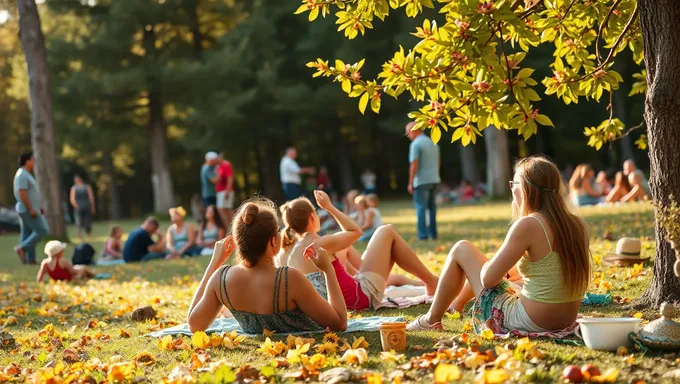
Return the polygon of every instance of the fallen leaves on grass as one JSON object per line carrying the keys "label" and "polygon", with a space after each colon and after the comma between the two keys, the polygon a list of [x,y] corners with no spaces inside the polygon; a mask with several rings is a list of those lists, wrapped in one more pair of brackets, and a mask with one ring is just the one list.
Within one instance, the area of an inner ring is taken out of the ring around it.
{"label": "fallen leaves on grass", "polygon": [[192,336],[191,341],[191,345],[196,348],[198,348],[205,349],[210,347],[211,345],[211,341],[210,337],[208,337],[206,333],[202,331],[198,331],[200,332],[195,332]]}
{"label": "fallen leaves on grass", "polygon": [[434,372],[434,377],[435,383],[447,383],[451,381],[458,380],[462,377],[461,372],[457,365],[449,364],[439,364],[436,368]]}

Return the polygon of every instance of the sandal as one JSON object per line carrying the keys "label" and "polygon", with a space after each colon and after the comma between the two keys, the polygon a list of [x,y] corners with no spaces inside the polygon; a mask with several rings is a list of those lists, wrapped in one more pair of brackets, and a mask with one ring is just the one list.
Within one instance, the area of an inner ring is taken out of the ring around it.
{"label": "sandal", "polygon": [[437,322],[433,324],[429,324],[425,318],[425,315],[421,315],[413,321],[407,325],[406,329],[410,331],[436,330],[443,330],[443,326],[441,322]]}

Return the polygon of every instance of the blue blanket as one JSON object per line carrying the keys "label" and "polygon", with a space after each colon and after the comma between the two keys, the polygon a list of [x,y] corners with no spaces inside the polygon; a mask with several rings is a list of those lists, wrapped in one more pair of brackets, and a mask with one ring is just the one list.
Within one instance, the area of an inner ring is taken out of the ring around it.
{"label": "blue blanket", "polygon": [[[348,329],[344,332],[365,332],[378,331],[381,324],[387,322],[400,322],[405,320],[400,317],[385,317],[375,316],[348,320]],[[230,332],[235,329],[239,334],[248,335],[244,332],[243,332],[234,318],[218,318],[206,331],[206,333],[213,333]],[[158,338],[170,335],[183,335],[192,336],[187,323],[164,329],[145,335],[145,336]],[[313,333],[322,333],[325,331],[319,331],[315,332],[304,332],[294,333],[294,335],[301,335]],[[249,335],[250,336],[260,336],[258,335]]]}

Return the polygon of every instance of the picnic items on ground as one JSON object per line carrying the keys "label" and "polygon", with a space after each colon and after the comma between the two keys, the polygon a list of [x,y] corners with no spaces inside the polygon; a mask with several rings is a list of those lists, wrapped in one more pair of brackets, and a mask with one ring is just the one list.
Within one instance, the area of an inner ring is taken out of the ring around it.
{"label": "picnic items on ground", "polygon": [[662,317],[649,323],[638,333],[630,334],[630,339],[642,347],[657,350],[672,351],[676,351],[680,350],[680,324],[672,319],[679,313],[673,304],[664,302],[659,309]]}
{"label": "picnic items on ground", "polygon": [[637,318],[581,318],[576,320],[580,326],[577,332],[577,336],[581,337],[588,348],[596,350],[613,351],[622,346],[631,347],[631,342],[629,338],[630,333],[638,333],[642,320]]}
{"label": "picnic items on ground", "polygon": [[386,322],[379,325],[380,332],[381,344],[383,351],[389,352],[390,351],[402,351],[406,349],[406,322]]}

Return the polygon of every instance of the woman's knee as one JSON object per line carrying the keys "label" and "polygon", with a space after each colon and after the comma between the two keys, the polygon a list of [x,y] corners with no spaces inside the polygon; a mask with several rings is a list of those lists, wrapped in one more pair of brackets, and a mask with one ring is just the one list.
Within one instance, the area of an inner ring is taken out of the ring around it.
{"label": "woman's knee", "polygon": [[465,240],[461,240],[454,244],[449,253],[449,257],[454,259],[459,260],[462,255],[468,254],[471,249],[474,249],[474,245],[472,242]]}
{"label": "woman's knee", "polygon": [[393,236],[396,232],[392,224],[387,224],[383,225],[382,225],[376,229],[374,235],[373,233],[373,237],[378,236],[384,236],[388,235]]}

